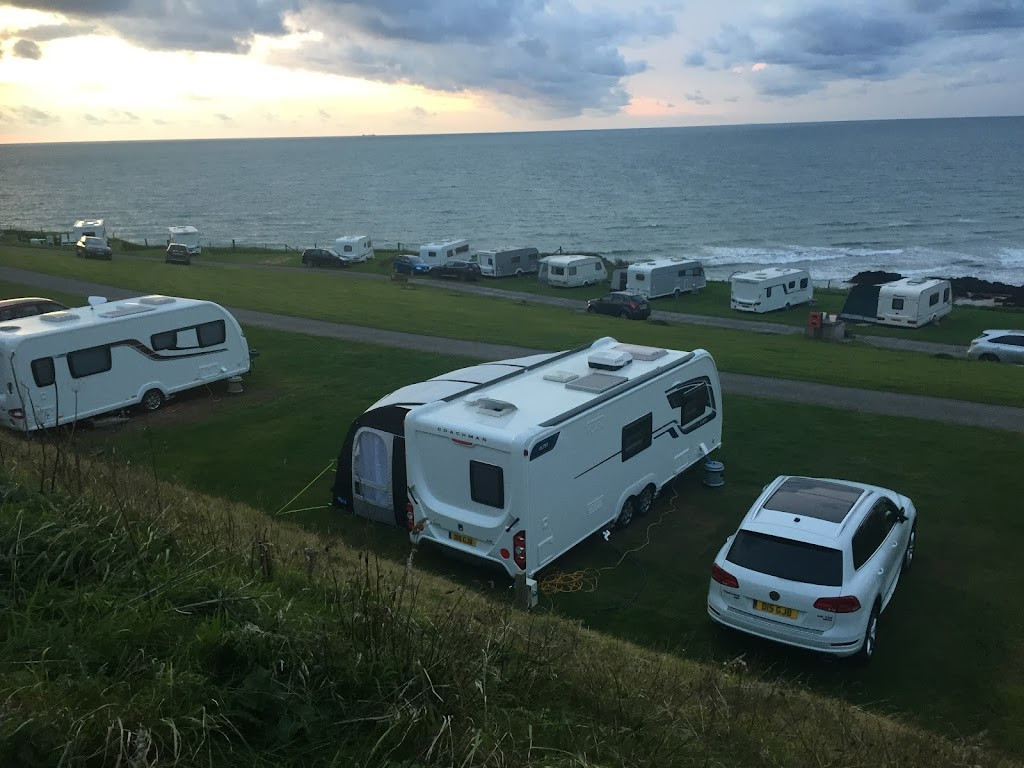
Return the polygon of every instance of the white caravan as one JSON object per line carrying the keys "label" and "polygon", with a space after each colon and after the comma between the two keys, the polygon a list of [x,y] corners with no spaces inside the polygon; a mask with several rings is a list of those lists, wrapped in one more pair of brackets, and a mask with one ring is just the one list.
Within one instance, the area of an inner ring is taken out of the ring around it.
{"label": "white caravan", "polygon": [[731,307],[736,310],[759,313],[788,308],[796,305],[810,302],[813,298],[813,286],[808,270],[793,268],[770,267],[750,272],[733,274],[730,278],[731,290]]}
{"label": "white caravan", "polygon": [[674,258],[665,258],[631,263],[626,270],[626,289],[635,291],[649,299],[667,296],[678,296],[682,293],[697,293],[707,285],[704,270],[700,262],[692,259]]}
{"label": "white caravan", "polygon": [[368,236],[364,235],[358,236],[344,236],[337,238],[335,242],[334,251],[341,256],[343,260],[353,262],[360,263],[374,258],[374,253],[371,240]]}
{"label": "white caravan", "polygon": [[952,311],[953,301],[951,285],[947,280],[928,278],[904,278],[880,285],[857,285],[851,289],[841,313],[841,319],[902,327],[919,327],[938,320]]}
{"label": "white caravan", "polygon": [[524,574],[529,577],[593,533],[614,524],[623,527],[650,510],[657,493],[674,478],[721,445],[722,418],[719,376],[712,356],[705,350],[679,351],[623,344],[605,337],[588,346],[553,356],[541,363],[411,410],[405,420],[409,523],[412,542],[428,542],[502,567],[510,575]]}
{"label": "white caravan", "polygon": [[539,266],[539,253],[536,248],[528,247],[507,247],[498,249],[478,251],[476,258],[483,277],[493,277],[520,276],[524,274],[537,274]]}
{"label": "white caravan", "polygon": [[168,226],[168,245],[174,243],[185,245],[188,249],[189,254],[194,255],[201,254],[201,249],[200,234],[197,228],[191,225]]}
{"label": "white caravan", "polygon": [[248,344],[235,318],[222,307],[212,302],[152,295],[45,314],[0,324],[0,424],[15,430],[30,431],[64,424],[134,405],[153,411],[176,393],[248,372],[250,365]]}
{"label": "white caravan", "polygon": [[470,248],[469,241],[464,239],[456,239],[421,245],[419,253],[420,258],[428,264],[431,270],[437,269],[449,262],[455,260],[469,260],[469,252]]}
{"label": "white caravan", "polygon": [[75,244],[83,236],[90,236],[101,237],[106,241],[108,237],[103,219],[83,219],[75,222],[72,229],[70,240],[70,244]]}
{"label": "white caravan", "polygon": [[548,256],[540,260],[539,264],[538,281],[552,286],[563,287],[574,287],[595,285],[607,281],[608,274],[603,260],[598,256],[574,254]]}
{"label": "white caravan", "polygon": [[517,371],[551,357],[554,353],[545,353],[528,357],[481,364],[443,374],[428,380],[408,385],[380,399],[352,422],[339,455],[333,491],[333,505],[350,508],[355,514],[371,520],[391,525],[406,526],[406,459],[404,421],[409,411],[419,405],[437,400]]}

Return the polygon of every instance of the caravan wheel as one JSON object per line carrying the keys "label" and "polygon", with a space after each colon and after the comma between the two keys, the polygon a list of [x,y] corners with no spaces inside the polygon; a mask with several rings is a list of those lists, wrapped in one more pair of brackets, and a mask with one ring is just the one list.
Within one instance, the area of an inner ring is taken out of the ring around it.
{"label": "caravan wheel", "polygon": [[146,392],[139,403],[143,410],[151,412],[159,409],[164,401],[164,395],[159,389],[151,389]]}
{"label": "caravan wheel", "polygon": [[635,514],[637,501],[635,496],[630,496],[625,501],[618,517],[615,522],[616,527],[621,528],[625,528],[629,526],[632,521]]}
{"label": "caravan wheel", "polygon": [[636,511],[637,515],[644,516],[648,514],[653,507],[656,492],[655,485],[649,485],[644,488],[639,497],[638,505]]}
{"label": "caravan wheel", "polygon": [[681,293],[680,288],[676,287],[673,293],[673,297],[678,299]]}

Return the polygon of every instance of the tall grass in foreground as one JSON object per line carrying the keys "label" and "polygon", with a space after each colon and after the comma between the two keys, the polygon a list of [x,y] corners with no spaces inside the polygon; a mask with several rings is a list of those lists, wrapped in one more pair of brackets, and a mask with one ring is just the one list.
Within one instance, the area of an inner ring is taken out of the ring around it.
{"label": "tall grass in foreground", "polygon": [[524,614],[416,570],[412,555],[403,568],[269,519],[250,509],[160,483],[150,469],[88,462],[53,444],[1,435],[0,454],[0,766],[317,765],[401,766],[947,766],[1010,765],[997,755],[808,693],[790,681],[763,681],[746,673],[742,659],[723,666],[697,665],[601,636],[549,614]]}

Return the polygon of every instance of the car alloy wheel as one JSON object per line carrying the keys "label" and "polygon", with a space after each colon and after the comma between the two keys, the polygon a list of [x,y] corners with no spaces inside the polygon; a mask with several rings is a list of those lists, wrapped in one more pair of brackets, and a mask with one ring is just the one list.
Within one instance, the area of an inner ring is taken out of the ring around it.
{"label": "car alloy wheel", "polygon": [[916,520],[911,529],[904,555],[902,566],[904,572],[911,569],[916,552],[916,534],[917,526]]}
{"label": "car alloy wheel", "polygon": [[870,613],[866,627],[862,645],[857,655],[858,659],[863,662],[867,662],[871,660],[875,654],[877,642],[878,619],[879,615],[877,602]]}

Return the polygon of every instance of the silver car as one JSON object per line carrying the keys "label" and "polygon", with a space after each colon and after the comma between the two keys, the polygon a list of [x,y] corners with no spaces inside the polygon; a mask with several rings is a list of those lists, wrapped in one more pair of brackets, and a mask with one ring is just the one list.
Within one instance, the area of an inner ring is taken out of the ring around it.
{"label": "silver car", "polygon": [[982,335],[974,339],[969,346],[967,354],[969,358],[984,361],[1024,364],[1024,330],[984,330]]}

